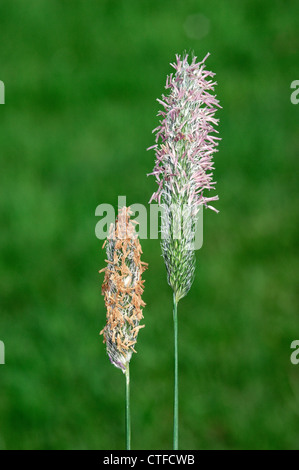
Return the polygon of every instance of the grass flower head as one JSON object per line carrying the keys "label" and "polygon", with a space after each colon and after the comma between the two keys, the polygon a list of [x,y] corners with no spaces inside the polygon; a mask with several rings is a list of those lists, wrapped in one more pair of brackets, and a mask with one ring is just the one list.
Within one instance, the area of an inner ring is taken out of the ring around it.
{"label": "grass flower head", "polygon": [[147,264],[141,261],[142,249],[133,223],[130,219],[130,212],[129,208],[123,207],[120,211],[115,223],[111,225],[109,235],[103,246],[106,246],[107,261],[107,266],[99,272],[105,271],[105,275],[102,287],[102,293],[104,296],[107,312],[106,327],[99,333],[103,335],[109,358],[113,365],[125,372],[133,353],[136,352],[135,347],[139,330],[145,326],[140,324],[143,317],[142,309],[145,305],[142,299],[143,285],[142,274],[147,267]]}
{"label": "grass flower head", "polygon": [[[167,271],[168,281],[174,292],[178,301],[187,294],[192,284],[195,268],[195,258],[194,249],[190,248],[194,238],[198,211],[202,205],[217,212],[211,203],[218,199],[218,195],[210,196],[209,192],[215,189],[215,183],[213,179],[213,155],[217,151],[218,139],[216,127],[218,120],[214,115],[220,105],[216,97],[213,93],[216,83],[213,79],[215,74],[205,69],[205,61],[209,54],[199,63],[194,56],[189,64],[187,54],[182,58],[177,54],[175,63],[171,64],[175,72],[170,74],[167,78],[165,87],[168,92],[167,96],[162,95],[162,100],[157,100],[164,108],[157,114],[161,116],[160,124],[154,131],[156,135],[156,144],[149,148],[155,148],[156,162],[152,173],[155,177],[159,188],[153,193],[150,202],[154,200],[162,204],[166,209],[162,218],[161,230],[162,234],[162,251]],[[179,239],[175,235],[175,226],[178,222],[182,228],[187,214],[190,222],[188,228]]]}

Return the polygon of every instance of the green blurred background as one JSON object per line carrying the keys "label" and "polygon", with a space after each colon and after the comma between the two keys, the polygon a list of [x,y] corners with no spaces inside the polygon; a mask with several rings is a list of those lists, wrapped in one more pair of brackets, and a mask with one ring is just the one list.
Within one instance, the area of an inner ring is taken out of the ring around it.
{"label": "green blurred background", "polygon": [[[180,391],[180,448],[187,449],[294,449],[299,447],[299,367],[290,363],[290,342],[299,337],[297,283],[298,273],[298,196],[296,176],[298,172],[298,106],[290,103],[290,83],[298,78],[298,2],[244,0],[240,1],[66,0],[0,1],[0,78],[6,85],[6,104],[0,107],[1,163],[1,219],[0,338],[6,346],[6,364],[0,367],[0,449],[124,449],[124,376],[111,366],[98,333],[105,323],[105,307],[100,291],[105,255],[95,234],[95,206],[104,202],[117,207],[117,195],[127,195],[127,202],[146,204],[156,187],[154,179],[146,177],[154,165],[154,153],[144,150],[155,142],[151,130],[158,125],[156,97],[160,97],[175,54],[193,50],[199,58],[211,53],[206,65],[216,73],[217,95],[224,109],[218,112],[222,141],[215,159],[219,214],[204,211],[204,247],[197,252],[196,280],[188,296],[179,305]],[[144,259],[150,266],[145,275],[145,329],[140,332],[136,354],[131,362],[132,424],[132,447],[136,449],[170,449],[172,444],[173,366],[172,298],[157,240],[143,240]]]}

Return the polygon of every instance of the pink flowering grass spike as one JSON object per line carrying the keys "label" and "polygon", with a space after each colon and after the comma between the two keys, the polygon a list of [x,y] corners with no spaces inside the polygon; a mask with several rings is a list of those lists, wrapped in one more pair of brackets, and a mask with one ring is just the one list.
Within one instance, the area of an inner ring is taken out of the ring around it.
{"label": "pink flowering grass spike", "polygon": [[203,207],[218,211],[212,204],[219,199],[217,195],[210,195],[215,189],[213,178],[213,157],[220,139],[216,127],[219,121],[215,117],[215,112],[220,106],[214,91],[216,83],[213,78],[215,74],[205,69],[205,62],[209,54],[199,63],[195,56],[188,62],[188,55],[181,56],[176,55],[176,62],[171,65],[175,71],[167,77],[166,86],[167,94],[158,100],[162,107],[158,114],[161,118],[158,127],[153,131],[156,135],[156,143],[151,148],[155,150],[156,162],[152,173],[155,177],[158,187],[149,201],[157,201],[162,207],[161,226],[161,248],[166,267],[168,282],[173,291],[174,345],[175,371],[174,388],[174,421],[173,444],[174,449],[178,449],[178,335],[177,304],[189,291],[193,282],[195,267],[194,241],[199,209]]}
{"label": "pink flowering grass spike", "polygon": [[[162,218],[162,251],[167,270],[168,282],[172,288],[178,301],[187,294],[192,284],[195,270],[195,258],[194,249],[190,249],[194,237],[198,212],[201,206],[217,211],[211,203],[219,199],[217,195],[210,195],[210,190],[215,191],[215,183],[213,179],[213,157],[217,149],[219,139],[216,127],[219,121],[215,117],[216,110],[220,107],[219,102],[213,92],[216,84],[213,78],[215,74],[205,69],[205,62],[209,54],[201,62],[197,62],[195,57],[188,63],[188,55],[180,56],[176,54],[176,62],[170,65],[174,68],[175,73],[171,73],[167,78],[165,87],[168,93],[157,100],[163,107],[158,114],[161,118],[159,125],[154,131],[156,135],[156,145],[149,147],[155,149],[156,159],[155,165],[151,175],[155,176],[158,188],[151,197],[150,202],[154,200],[163,205],[164,211]],[[190,213],[189,228],[179,240],[175,235],[175,220],[183,225],[183,217]]]}

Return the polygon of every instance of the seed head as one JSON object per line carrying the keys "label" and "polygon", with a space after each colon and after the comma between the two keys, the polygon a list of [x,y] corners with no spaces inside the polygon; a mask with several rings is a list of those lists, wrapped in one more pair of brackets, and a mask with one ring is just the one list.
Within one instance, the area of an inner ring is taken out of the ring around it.
{"label": "seed head", "polygon": [[139,324],[143,316],[142,309],[145,305],[141,297],[144,287],[141,277],[143,272],[147,269],[147,263],[142,262],[140,258],[142,251],[140,243],[132,221],[130,221],[130,208],[123,207],[120,211],[115,223],[111,225],[108,237],[103,246],[103,248],[106,244],[107,266],[99,272],[106,272],[102,286],[102,295],[104,295],[105,303],[107,310],[106,326],[99,334],[103,334],[104,340],[111,363],[125,372],[126,366],[130,361],[133,352],[136,352],[135,347],[139,330],[145,326]]}
{"label": "seed head", "polygon": [[[195,268],[195,257],[194,250],[190,247],[194,237],[196,222],[196,217],[201,205],[218,212],[209,202],[218,200],[218,196],[207,196],[206,192],[214,189],[215,183],[213,179],[213,155],[217,150],[219,137],[213,135],[218,132],[215,128],[219,121],[213,116],[220,105],[215,95],[211,93],[216,83],[212,78],[215,74],[205,69],[205,61],[209,54],[200,62],[196,62],[196,56],[188,64],[188,55],[181,57],[176,54],[176,62],[170,65],[176,70],[167,77],[165,89],[170,91],[167,96],[162,95],[162,100],[156,100],[165,108],[159,111],[158,115],[162,116],[159,126],[152,131],[156,133],[156,144],[148,149],[155,148],[156,160],[152,174],[156,179],[159,188],[153,194],[149,202],[155,200],[167,208],[162,215],[162,221],[161,225],[162,237],[161,247],[168,274],[168,282],[176,294],[177,300],[185,296],[192,285]],[[184,221],[182,216],[187,213],[191,219],[187,230],[179,240],[174,235],[174,219],[183,226]]]}

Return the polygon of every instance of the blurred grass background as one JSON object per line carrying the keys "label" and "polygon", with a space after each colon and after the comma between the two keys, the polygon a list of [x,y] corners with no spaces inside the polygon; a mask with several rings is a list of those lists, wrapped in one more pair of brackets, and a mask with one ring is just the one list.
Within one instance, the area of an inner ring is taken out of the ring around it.
{"label": "blurred grass background", "polygon": [[[179,305],[180,388],[180,445],[182,449],[298,449],[299,433],[299,367],[290,364],[290,342],[299,337],[297,284],[298,274],[298,106],[290,104],[290,83],[298,77],[298,42],[297,1],[237,1],[79,0],[35,0],[31,2],[16,0],[0,2],[0,78],[6,85],[6,104],[0,106],[1,168],[0,338],[6,345],[6,364],[0,367],[0,449],[124,449],[124,376],[110,364],[98,334],[105,322],[105,309],[100,290],[103,275],[97,273],[104,265],[102,242],[95,237],[95,206],[104,202],[117,206],[117,195],[127,195],[127,202],[146,204],[155,188],[154,178],[145,178],[154,165],[154,154],[144,150],[154,143],[151,131],[158,124],[156,97],[160,97],[175,54],[193,50],[199,58],[211,53],[206,65],[216,73],[217,93],[223,108],[218,114],[222,141],[216,159],[216,175],[220,214],[204,212],[204,247],[197,252],[197,274],[192,290]],[[172,300],[158,241],[144,240],[144,258],[151,266],[145,274],[145,329],[139,334],[138,353],[131,362],[132,396],[132,446],[136,449],[170,449],[172,444],[173,370]]]}

